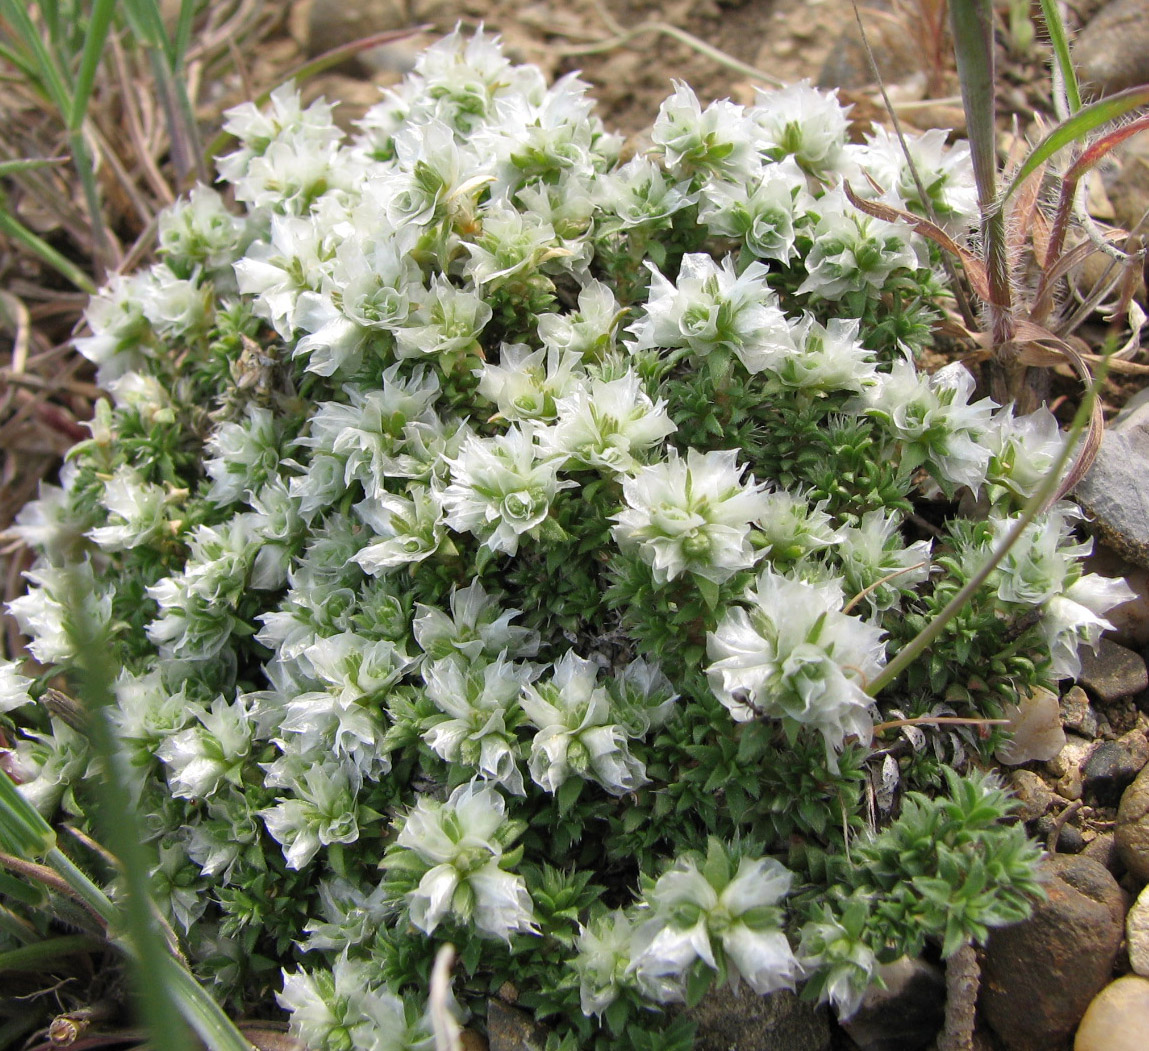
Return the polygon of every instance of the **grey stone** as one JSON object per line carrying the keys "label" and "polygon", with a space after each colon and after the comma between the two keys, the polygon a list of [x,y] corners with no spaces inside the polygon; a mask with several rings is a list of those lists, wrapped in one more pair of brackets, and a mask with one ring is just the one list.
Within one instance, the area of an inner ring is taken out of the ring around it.
{"label": "grey stone", "polygon": [[1115,838],[1120,857],[1130,875],[1143,884],[1149,881],[1149,767],[1146,767],[1123,793],[1117,812]]}
{"label": "grey stone", "polygon": [[1149,687],[1149,672],[1144,659],[1138,654],[1108,639],[1102,638],[1095,654],[1088,646],[1081,649],[1081,671],[1077,678],[1078,683],[1102,702],[1111,702],[1140,693]]}
{"label": "grey stone", "polygon": [[1131,562],[1149,569],[1149,406],[1145,406],[1117,425],[1105,430],[1096,459],[1088,473],[1074,491],[1077,499],[1092,521],[1090,528],[1105,543]]}
{"label": "grey stone", "polygon": [[1149,1030],[1149,979],[1135,975],[1126,975],[1109,984],[1091,1003],[1076,1036],[1074,1051],[1146,1051],[1146,1034]]}
{"label": "grey stone", "polygon": [[885,989],[873,988],[865,996],[857,1012],[849,1019],[842,1022],[842,1027],[862,1051],[918,1051],[932,1043],[944,1023],[945,1005],[945,975],[939,968],[923,960],[904,957],[880,968],[880,974],[886,985]]}
{"label": "grey stone", "polygon": [[832,1043],[828,1008],[801,1001],[795,994],[785,990],[762,996],[743,985],[738,993],[725,986],[711,989],[699,1004],[683,1013],[698,1025],[694,1051],[786,1051],[827,1051]]}
{"label": "grey stone", "polygon": [[1073,53],[1080,81],[1096,93],[1108,95],[1149,81],[1149,22],[1146,18],[1144,0],[1112,0],[1078,34]]}
{"label": "grey stone", "polygon": [[1079,856],[1055,855],[1044,860],[1041,866],[1048,898],[1034,905],[1033,915],[1025,922],[992,932],[984,958],[981,1003],[985,1018],[1009,1051],[1060,1051],[1067,1043],[1093,997],[1108,981],[1122,941],[1124,914],[1123,893],[1111,874],[1096,862]]}
{"label": "grey stone", "polygon": [[1097,715],[1090,703],[1088,696],[1080,686],[1075,685],[1060,698],[1060,710],[1062,723],[1065,728],[1088,738],[1096,736],[1098,726]]}
{"label": "grey stone", "polygon": [[1118,804],[1122,793],[1149,762],[1149,743],[1141,731],[1133,730],[1114,741],[1104,741],[1092,752],[1082,768],[1084,795],[1089,801],[1102,806],[1114,806]]}
{"label": "grey stone", "polygon": [[1130,965],[1134,972],[1143,977],[1149,977],[1149,884],[1141,892],[1126,916],[1126,942]]}

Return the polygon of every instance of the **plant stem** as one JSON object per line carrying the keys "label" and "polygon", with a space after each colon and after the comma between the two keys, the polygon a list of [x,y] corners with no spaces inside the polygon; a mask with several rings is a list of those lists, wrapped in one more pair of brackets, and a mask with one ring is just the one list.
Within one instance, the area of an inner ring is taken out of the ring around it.
{"label": "plant stem", "polygon": [[1046,507],[1048,502],[1058,489],[1062,474],[1072,454],[1077,438],[1088,419],[1103,378],[1103,370],[1099,370],[1075,416],[1062,452],[1043,480],[1042,484],[1026,503],[1022,513],[999,546],[934,619],[895,655],[878,676],[868,684],[866,691],[869,696],[875,697],[921,655],[942,633],[947,625],[961,610],[1005,557],[1025,530]]}

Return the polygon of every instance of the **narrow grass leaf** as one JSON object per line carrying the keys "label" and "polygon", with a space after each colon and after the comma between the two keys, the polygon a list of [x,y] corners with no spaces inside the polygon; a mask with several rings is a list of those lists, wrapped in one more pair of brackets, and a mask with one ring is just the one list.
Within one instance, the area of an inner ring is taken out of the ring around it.
{"label": "narrow grass leaf", "polygon": [[950,7],[952,33],[979,201],[984,214],[995,198],[996,167],[995,82],[993,30],[992,25],[993,13],[991,0],[951,0]]}
{"label": "narrow grass leaf", "polygon": [[95,77],[104,51],[104,47],[116,5],[116,0],[94,0],[86,31],[69,112],[67,116],[67,125],[70,130],[77,130],[85,119]]}
{"label": "narrow grass leaf", "polygon": [[172,40],[172,65],[174,70],[182,67],[190,41],[192,27],[196,10],[199,5],[198,0],[182,0],[176,27]]}
{"label": "narrow grass leaf", "polygon": [[1002,194],[1001,203],[1005,202],[1033,171],[1064,147],[1083,140],[1093,131],[1111,121],[1122,117],[1141,106],[1149,105],[1149,85],[1141,85],[1127,90],[1083,107],[1070,117],[1056,126],[1035,146],[1021,166],[1013,175]]}
{"label": "narrow grass leaf", "polygon": [[33,79],[42,85],[56,107],[62,119],[66,119],[70,111],[71,90],[67,70],[60,66],[44,42],[38,29],[31,19],[26,5],[19,0],[0,0],[0,11],[16,33],[19,41],[34,60]]}
{"label": "narrow grass leaf", "polygon": [[56,157],[52,158],[25,158],[8,161],[0,162],[0,178],[23,172],[66,162],[68,157]]}
{"label": "narrow grass leaf", "polygon": [[0,209],[0,233],[18,242],[62,275],[77,288],[91,295],[97,291],[96,286],[86,273],[37,235],[4,211]]}
{"label": "narrow grass leaf", "polygon": [[1064,23],[1057,0],[1040,0],[1044,18],[1054,54],[1054,59],[1061,74],[1068,104],[1071,113],[1078,111],[1081,107],[1081,96],[1075,68],[1071,57]]}

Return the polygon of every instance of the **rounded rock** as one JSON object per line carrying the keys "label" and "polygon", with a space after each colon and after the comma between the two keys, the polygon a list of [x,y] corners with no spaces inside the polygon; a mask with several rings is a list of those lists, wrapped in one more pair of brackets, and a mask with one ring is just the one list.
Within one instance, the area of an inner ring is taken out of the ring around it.
{"label": "rounded rock", "polygon": [[1149,672],[1144,659],[1138,654],[1104,637],[1095,652],[1086,647],[1081,648],[1081,671],[1078,676],[1078,682],[1103,703],[1135,695],[1149,687]]}
{"label": "rounded rock", "polygon": [[1149,978],[1149,885],[1142,891],[1126,916],[1126,944],[1131,968],[1138,975]]}
{"label": "rounded rock", "polygon": [[1066,1045],[1090,1002],[1108,981],[1121,944],[1125,909],[1121,889],[1111,874],[1095,861],[1079,856],[1057,855],[1044,859],[1041,868],[1048,899],[1035,905],[1030,920],[993,932],[988,943],[983,970],[981,1003],[986,1019],[1009,1051],[1049,1051]]}
{"label": "rounded rock", "polygon": [[1119,855],[1129,874],[1141,884],[1149,882],[1149,767],[1145,767],[1123,794],[1117,811],[1115,839]]}
{"label": "rounded rock", "polygon": [[1144,1051],[1146,1044],[1146,1034],[1149,1030],[1149,980],[1136,975],[1126,975],[1107,985],[1090,1004],[1078,1030],[1073,1051]]}
{"label": "rounded rock", "polygon": [[885,985],[884,989],[873,988],[865,995],[857,1012],[850,1018],[841,1022],[842,1027],[862,1051],[919,1051],[932,1044],[944,1024],[945,991],[945,975],[939,968],[925,960],[903,957],[879,968],[879,973]]}
{"label": "rounded rock", "polygon": [[1144,0],[1113,0],[1098,13],[1079,34],[1072,52],[1082,84],[1105,96],[1149,81],[1149,24],[1145,17]]}

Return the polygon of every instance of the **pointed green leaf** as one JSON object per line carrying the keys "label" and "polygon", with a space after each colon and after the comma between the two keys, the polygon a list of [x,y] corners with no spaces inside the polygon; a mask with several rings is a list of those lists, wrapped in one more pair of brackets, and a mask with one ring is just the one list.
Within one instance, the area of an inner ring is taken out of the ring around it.
{"label": "pointed green leaf", "polygon": [[1149,84],[1129,89],[1081,108],[1070,117],[1053,128],[1030,153],[1003,191],[1000,204],[1004,204],[1029,176],[1061,149],[1075,142],[1083,142],[1091,132],[1139,107],[1149,104]]}

